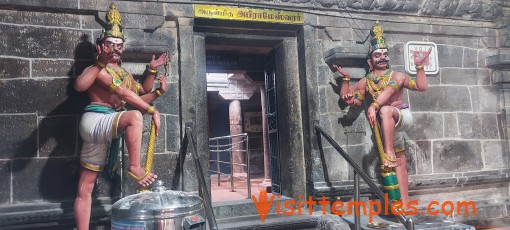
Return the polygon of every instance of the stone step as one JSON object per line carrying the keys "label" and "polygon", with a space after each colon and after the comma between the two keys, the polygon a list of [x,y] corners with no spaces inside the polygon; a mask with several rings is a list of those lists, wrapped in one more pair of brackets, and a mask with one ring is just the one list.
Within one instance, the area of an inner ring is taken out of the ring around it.
{"label": "stone step", "polygon": [[499,218],[492,218],[482,219],[470,220],[463,222],[466,224],[472,225],[473,226],[477,229],[510,229],[510,217],[501,217]]}
{"label": "stone step", "polygon": [[[494,199],[480,200],[474,201],[476,206],[476,215],[474,215],[474,211],[472,207],[468,205],[467,216],[464,214],[465,210],[463,207],[460,211],[460,214],[457,214],[457,203],[453,200],[454,207],[454,211],[452,215],[446,215],[441,212],[441,208],[439,205],[435,205],[431,211],[439,211],[439,213],[434,217],[439,220],[445,220],[452,221],[456,223],[467,223],[470,225],[472,225],[478,221],[489,219],[494,219],[503,218],[508,216],[508,207],[510,207],[510,200],[507,198],[500,198]],[[417,206],[418,212],[414,217],[426,215],[428,212],[426,206]]]}
{"label": "stone step", "polygon": [[[462,224],[455,223],[451,221],[441,219],[436,217],[424,216],[413,216],[412,218],[415,224],[415,229],[425,229],[430,230],[434,229],[443,230],[476,230],[473,226]],[[373,223],[383,224],[387,227],[379,228],[380,229],[402,230],[406,229],[404,225],[398,222],[395,216],[374,216],[372,220]],[[361,216],[360,219],[361,225],[361,229],[372,230],[370,229],[376,229],[368,227],[369,222],[369,218],[366,216]],[[354,229],[354,216],[348,216],[342,218]]]}
{"label": "stone step", "polygon": [[236,217],[218,220],[218,227],[223,230],[246,229],[287,229],[298,230],[296,229],[305,230],[319,229],[344,230],[350,230],[349,226],[341,217],[332,215],[322,215],[319,213],[314,213],[311,215],[295,215],[289,216],[272,214],[267,216],[263,223],[258,215],[252,216]]}
{"label": "stone step", "polygon": [[[0,206],[0,229],[11,230],[23,229],[54,230],[73,229],[75,226],[75,222],[74,215],[72,211],[72,203],[41,203],[39,204],[25,204]],[[109,224],[110,222],[109,215],[110,205],[105,200],[96,200],[93,202],[97,205],[92,208],[91,225],[91,230],[101,230],[110,228]]]}
{"label": "stone step", "polygon": [[476,223],[476,221],[491,219],[504,218],[508,216],[508,208],[510,205],[510,200],[507,198],[502,198],[498,199],[481,200],[475,201],[476,207],[476,215],[474,215],[473,210],[469,209],[469,215],[465,216],[462,212],[460,215],[455,214],[452,219],[453,221],[458,222],[463,222]]}
{"label": "stone step", "polygon": [[[256,205],[252,199],[243,199],[241,200],[228,201],[220,202],[215,202],[212,204],[214,212],[216,219],[222,219],[243,216],[254,216],[259,214]],[[292,198],[284,197],[279,198],[275,197],[268,214],[276,214],[276,202],[280,201],[281,205],[282,210],[283,208],[283,202],[290,200]],[[257,201],[261,201],[258,193],[256,194],[252,194],[256,197]],[[272,195],[270,192],[267,196],[267,200],[269,201]]]}
{"label": "stone step", "polygon": [[[455,213],[451,216],[447,216],[440,214],[434,217],[418,216],[411,216],[416,223],[417,229],[431,229],[435,228],[444,229],[472,229],[471,225],[482,229],[489,227],[504,228],[510,229],[510,217],[507,216],[507,208],[510,204],[510,200],[506,198],[492,199],[475,201],[476,205],[476,217],[470,208],[469,212],[469,216],[459,215]],[[253,216],[257,217],[259,222],[258,212],[253,200],[249,199],[225,203],[215,203],[214,208],[217,219],[224,219],[238,217],[243,218],[243,216]],[[382,221],[389,223],[390,229],[404,229],[403,225],[397,223],[395,219],[389,219],[386,217],[375,217]],[[275,206],[274,202],[269,212],[269,215],[276,213]],[[281,204],[291,198],[284,197],[280,199]],[[425,207],[418,207],[420,212],[426,213]],[[344,219],[348,220],[353,223],[353,217],[345,217]],[[314,211],[320,211],[319,206],[315,206]],[[365,229],[370,229],[364,223]],[[368,223],[368,218],[363,219]],[[270,193],[267,198],[270,199]],[[303,210],[307,209],[305,206]]]}
{"label": "stone step", "polygon": [[228,218],[224,219],[217,220],[219,229],[225,230],[244,229],[315,229],[318,224],[316,219],[305,216],[281,216],[271,215],[267,215],[263,223],[259,216],[255,215],[256,216],[248,216]]}

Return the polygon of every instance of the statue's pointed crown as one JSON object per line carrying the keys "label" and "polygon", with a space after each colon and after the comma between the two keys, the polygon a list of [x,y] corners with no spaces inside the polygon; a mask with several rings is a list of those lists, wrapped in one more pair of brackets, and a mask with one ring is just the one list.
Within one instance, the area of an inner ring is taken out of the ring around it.
{"label": "statue's pointed crown", "polygon": [[111,3],[110,8],[106,16],[107,23],[104,27],[101,34],[100,39],[102,40],[108,37],[111,37],[120,38],[124,41],[123,27],[121,23],[122,20],[120,12],[117,9],[114,3]]}
{"label": "statue's pointed crown", "polygon": [[371,55],[372,52],[377,49],[387,49],[388,47],[385,42],[383,31],[382,27],[379,25],[379,21],[376,21],[370,32],[370,42],[369,46],[368,55]]}

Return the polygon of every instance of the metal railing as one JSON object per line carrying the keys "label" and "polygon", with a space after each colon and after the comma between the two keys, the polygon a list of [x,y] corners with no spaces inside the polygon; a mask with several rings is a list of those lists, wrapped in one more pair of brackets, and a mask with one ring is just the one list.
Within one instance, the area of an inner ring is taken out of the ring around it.
{"label": "metal railing", "polygon": [[[377,196],[384,204],[385,200],[385,196],[382,190],[370,179],[368,175],[364,173],[360,166],[356,164],[352,158],[323,130],[318,124],[314,125],[316,133],[317,143],[320,151],[322,152],[322,135],[329,143],[347,162],[354,170],[354,198],[355,202],[359,202],[360,195],[359,180],[359,176],[366,182],[369,187]],[[403,215],[396,215],[397,219],[401,223],[409,230],[414,230],[414,223],[411,218],[407,218]],[[355,229],[359,230],[361,227],[360,215],[355,215]],[[360,213],[360,206],[358,205],[355,213]],[[392,207],[392,204],[391,200],[388,200],[388,207]]]}
{"label": "metal railing", "polygon": [[[234,187],[234,166],[246,167],[247,173],[246,180],[247,178],[247,185],[248,199],[251,198],[251,188],[250,165],[250,161],[249,140],[247,132],[241,134],[233,135],[210,138],[209,143],[210,153],[216,155],[216,159],[210,161],[210,163],[216,164],[216,170],[209,169],[211,173],[217,174],[217,183],[219,187],[220,185],[221,175],[230,175],[230,180],[231,192],[235,192]],[[237,153],[245,153],[246,163],[234,163],[233,159],[234,159],[233,155]],[[230,165],[230,174],[221,172],[221,164]],[[230,161],[222,161],[220,157],[222,153],[229,153]],[[242,146],[246,141],[245,147]]]}
{"label": "metal railing", "polygon": [[[185,134],[181,142],[180,161],[180,171],[182,183],[184,183],[183,175],[184,169],[184,164],[186,156],[188,145],[191,145],[192,149],[191,153],[193,160],[199,184],[199,192],[204,202],[204,207],[209,228],[215,230],[219,229],[214,214],[212,207],[210,193],[207,186],[204,173],[203,168],[200,162],[197,150],[197,143],[194,138],[192,128],[188,126],[185,129]],[[181,187],[184,189],[184,186]]]}

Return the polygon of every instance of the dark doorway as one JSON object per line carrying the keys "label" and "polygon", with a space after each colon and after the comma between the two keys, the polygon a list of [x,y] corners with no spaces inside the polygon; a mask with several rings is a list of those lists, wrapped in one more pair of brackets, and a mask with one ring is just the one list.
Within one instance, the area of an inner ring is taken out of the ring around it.
{"label": "dark doorway", "polygon": [[[207,92],[210,148],[211,190],[213,201],[219,201],[249,198],[250,194],[255,194],[263,186],[273,187],[275,192],[280,192],[280,186],[272,186],[270,175],[279,175],[279,166],[277,154],[278,144],[276,129],[271,129],[272,135],[267,134],[268,129],[264,122],[267,115],[267,75],[268,68],[273,68],[270,74],[274,75],[274,65],[267,67],[268,60],[274,63],[273,47],[258,47],[242,45],[243,41],[234,40],[230,42],[224,40],[220,41],[216,38],[206,39],[206,62],[208,88]],[[272,125],[276,124],[276,109],[274,77],[272,77],[271,84],[272,102],[271,111]],[[268,139],[264,140],[264,135],[273,137],[271,144],[272,150],[276,150],[276,154],[272,154],[271,164],[268,156]],[[261,44],[260,40],[255,42],[244,41],[248,44]],[[251,191],[248,191],[248,183],[251,187]]]}

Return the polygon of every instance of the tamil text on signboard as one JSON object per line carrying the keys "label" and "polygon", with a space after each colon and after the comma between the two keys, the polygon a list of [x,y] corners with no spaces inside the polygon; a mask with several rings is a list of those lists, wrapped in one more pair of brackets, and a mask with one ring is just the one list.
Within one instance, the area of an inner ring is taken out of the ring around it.
{"label": "tamil text on signboard", "polygon": [[195,17],[200,18],[218,19],[229,20],[247,21],[268,22],[273,23],[296,24],[303,24],[304,20],[303,13],[299,12],[294,12],[275,10],[259,9],[255,9],[232,7],[221,6],[207,5],[194,5],[194,13]]}

